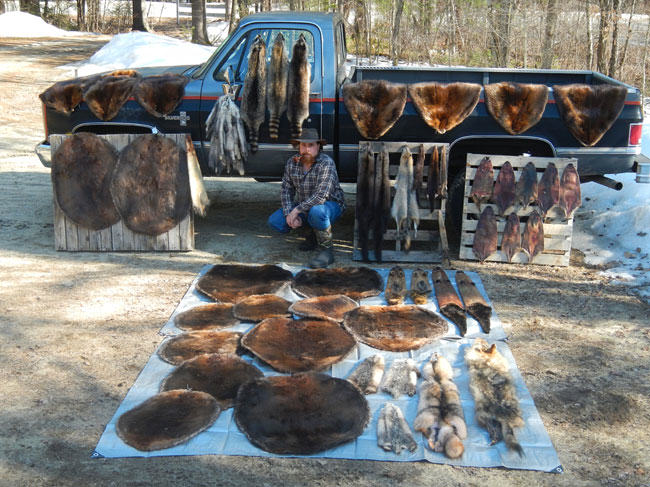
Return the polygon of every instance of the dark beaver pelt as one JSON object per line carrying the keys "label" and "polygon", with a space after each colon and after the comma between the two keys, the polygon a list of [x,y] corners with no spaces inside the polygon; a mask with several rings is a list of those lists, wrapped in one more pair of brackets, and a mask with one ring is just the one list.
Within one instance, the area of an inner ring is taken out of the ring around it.
{"label": "dark beaver pelt", "polygon": [[39,95],[39,97],[44,104],[62,113],[69,114],[80,104],[83,99],[83,92],[80,80],[74,79],[57,82]]}
{"label": "dark beaver pelt", "polygon": [[306,318],[296,320],[289,318],[268,318],[260,323],[242,337],[241,344],[262,360],[278,371],[291,373],[323,370],[346,357],[356,345],[355,339],[334,320]]}
{"label": "dark beaver pelt", "polygon": [[383,290],[383,280],[377,271],[366,267],[350,267],[346,268],[335,268],[325,269],[303,270],[296,275],[292,284],[293,290],[304,297],[313,297],[337,294],[343,294],[356,301],[366,297],[379,295]]}
{"label": "dark beaver pelt", "polygon": [[239,387],[248,381],[259,378],[264,375],[259,369],[236,355],[228,354],[202,354],[192,359],[186,360],[170,373],[163,381],[160,388],[161,392],[177,389],[187,389],[205,392],[214,397],[222,411],[233,406]]}
{"label": "dark beaver pelt", "polygon": [[274,265],[265,265],[257,266],[234,264],[221,264],[214,266],[198,280],[196,287],[202,293],[218,301],[225,303],[235,303],[251,295],[274,293],[287,283],[291,281],[293,277],[291,272]]}
{"label": "dark beaver pelt", "polygon": [[111,186],[113,200],[126,226],[133,232],[154,236],[164,233],[178,225],[189,213],[191,203],[186,152],[170,139],[160,135],[142,135],[136,138],[121,151]]}
{"label": "dark beaver pelt", "polygon": [[243,385],[239,390],[234,412],[234,416],[238,427],[254,445],[268,452],[278,454],[308,455],[320,452],[354,440],[363,432],[370,418],[368,403],[358,389],[346,380],[331,377],[325,374],[307,373],[290,376],[277,376],[258,379]]}
{"label": "dark beaver pelt", "polygon": [[173,390],[160,393],[148,399],[139,405],[121,415],[116,422],[116,433],[127,444],[141,451],[149,451],[165,449],[181,444],[208,428],[217,418],[221,411],[214,397],[204,392],[185,390]]}
{"label": "dark beaver pelt", "polygon": [[448,324],[434,312],[412,305],[398,305],[394,306],[362,306],[347,313],[342,324],[357,340],[374,348],[394,352],[402,352],[417,349],[441,337],[448,329]]}
{"label": "dark beaver pelt", "polygon": [[240,322],[233,314],[233,305],[229,303],[211,303],[203,305],[197,306],[176,315],[174,319],[175,326],[183,330],[191,331],[198,330],[209,330],[219,328],[225,328],[235,325]]}
{"label": "dark beaver pelt", "polygon": [[548,86],[539,84],[525,84],[509,82],[502,82],[484,85],[486,108],[493,117],[505,131],[512,135],[517,135],[526,131],[539,122],[543,115],[548,99]]}
{"label": "dark beaver pelt", "polygon": [[190,79],[180,74],[166,73],[159,75],[149,76],[141,78],[133,90],[133,94],[138,102],[147,112],[156,117],[162,117],[171,113],[176,109],[181,102],[185,93],[185,87]]}
{"label": "dark beaver pelt", "polygon": [[193,331],[180,334],[167,340],[162,344],[157,353],[161,359],[173,365],[179,365],[185,361],[206,353],[236,354],[239,350],[240,340],[242,334],[237,332],[223,331]]}
{"label": "dark beaver pelt", "polygon": [[110,184],[117,161],[117,152],[107,141],[94,134],[82,132],[67,137],[61,144],[53,156],[51,174],[55,197],[59,206],[66,216],[80,226],[93,230],[100,230],[111,226],[119,221],[120,217],[110,192]]}
{"label": "dark beaver pelt", "polygon": [[480,84],[459,82],[453,83],[423,82],[408,85],[408,91],[417,110],[425,122],[438,133],[443,134],[459,125],[470,115],[478,103],[480,98],[481,88]]}
{"label": "dark beaver pelt", "polygon": [[97,118],[104,121],[108,121],[114,118],[131,95],[138,81],[139,77],[137,74],[132,76],[120,74],[116,75],[109,74],[98,78],[93,82],[86,86],[83,92],[83,98],[91,111]]}
{"label": "dark beaver pelt", "polygon": [[628,88],[624,86],[605,84],[592,85],[582,84],[572,84],[568,85],[553,85],[553,92],[557,108],[563,121],[573,136],[584,146],[592,146],[599,142],[619,116],[624,106]]}
{"label": "dark beaver pelt", "polygon": [[272,294],[263,294],[259,295],[252,295],[237,302],[233,307],[233,315],[243,321],[259,322],[267,318],[282,316],[288,316],[291,303],[282,297]]}

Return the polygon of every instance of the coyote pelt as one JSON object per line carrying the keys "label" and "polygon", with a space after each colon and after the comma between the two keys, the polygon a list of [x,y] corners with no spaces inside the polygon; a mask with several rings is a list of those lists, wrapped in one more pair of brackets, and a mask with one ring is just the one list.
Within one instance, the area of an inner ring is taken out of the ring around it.
{"label": "coyote pelt", "polygon": [[289,66],[287,82],[287,116],[290,125],[291,137],[295,138],[300,136],[302,132],[302,125],[305,119],[309,118],[309,100],[311,76],[311,66],[308,59],[308,54],[307,43],[302,33],[294,45],[292,56]]}
{"label": "coyote pelt", "polygon": [[256,152],[258,148],[259,129],[265,118],[266,104],[266,46],[262,38],[258,35],[253,43],[248,60],[248,70],[244,82],[240,112],[241,112],[241,117],[247,128],[251,152]]}
{"label": "coyote pelt", "polygon": [[507,364],[504,358],[498,351],[495,344],[490,345],[484,340],[479,338],[465,351],[465,358],[470,374],[470,389],[475,401],[475,413],[478,424],[486,429],[490,436],[492,445],[503,439],[509,448],[523,455],[523,451],[516,439],[514,429],[523,426],[524,422],[512,378],[508,370]]}
{"label": "coyote pelt", "polygon": [[277,139],[279,135],[280,116],[286,111],[287,89],[288,63],[288,57],[285,48],[285,40],[282,33],[278,33],[272,47],[272,52],[267,75],[267,104],[269,111],[269,135],[271,139]]}

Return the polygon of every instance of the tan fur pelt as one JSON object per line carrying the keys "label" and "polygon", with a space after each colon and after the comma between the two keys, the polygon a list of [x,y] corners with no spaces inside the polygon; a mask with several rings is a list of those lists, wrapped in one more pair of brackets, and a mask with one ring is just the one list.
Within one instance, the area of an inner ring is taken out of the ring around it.
{"label": "tan fur pelt", "polygon": [[624,106],[627,90],[624,86],[572,84],[563,86],[557,85],[553,86],[553,93],[559,113],[572,135],[584,146],[593,146],[598,142],[614,123],[620,114]]}
{"label": "tan fur pelt", "polygon": [[517,135],[526,131],[539,122],[543,114],[548,98],[548,89],[546,85],[536,84],[525,84],[506,82],[484,85],[486,107],[489,112],[504,130],[512,135]]}
{"label": "tan fur pelt", "polygon": [[311,66],[308,59],[308,50],[306,41],[302,33],[293,47],[292,57],[289,66],[287,82],[287,116],[290,126],[291,137],[294,138],[301,136],[303,121],[309,117],[309,101],[311,77]]}
{"label": "tan fur pelt", "polygon": [[185,86],[189,82],[189,78],[178,74],[168,73],[164,74],[144,77],[139,81],[134,90],[134,95],[139,104],[150,114],[156,117],[162,117],[169,114],[175,110],[181,102],[185,92]]}
{"label": "tan fur pelt", "polygon": [[355,83],[347,83],[342,89],[345,105],[357,129],[365,139],[377,140],[390,130],[402,114],[406,103],[407,91],[407,85],[380,80],[368,80]]}
{"label": "tan fur pelt", "polygon": [[272,53],[268,69],[267,104],[269,112],[269,135],[271,139],[277,139],[279,135],[280,116],[286,111],[287,91],[288,65],[288,57],[285,48],[285,40],[282,33],[278,33],[272,47]]}
{"label": "tan fur pelt", "polygon": [[424,82],[408,85],[408,91],[418,112],[426,123],[438,133],[443,134],[462,123],[473,111],[480,99],[481,85],[473,83],[465,83],[461,82],[453,83]]}
{"label": "tan fur pelt", "polygon": [[247,128],[251,152],[256,152],[258,147],[259,129],[265,118],[266,104],[266,46],[262,38],[258,35],[252,45],[248,60],[248,70],[244,82],[242,93],[242,101],[240,111],[241,117]]}
{"label": "tan fur pelt", "polygon": [[84,100],[93,114],[98,118],[104,121],[112,120],[118,113],[121,108],[131,95],[139,79],[139,76],[121,75],[115,75],[109,74],[98,78],[95,82],[88,84],[83,92],[83,96]]}
{"label": "tan fur pelt", "polygon": [[198,280],[196,287],[202,293],[220,302],[227,303],[235,303],[251,295],[274,293],[291,280],[293,276],[291,272],[275,265],[255,265],[222,264],[215,265]]}
{"label": "tan fur pelt", "polygon": [[376,296],[383,291],[383,280],[376,270],[365,267],[350,267],[346,268],[312,269],[301,270],[295,277],[291,287],[297,294],[307,297],[313,297],[339,294],[343,294],[354,300],[359,300],[366,297]]}

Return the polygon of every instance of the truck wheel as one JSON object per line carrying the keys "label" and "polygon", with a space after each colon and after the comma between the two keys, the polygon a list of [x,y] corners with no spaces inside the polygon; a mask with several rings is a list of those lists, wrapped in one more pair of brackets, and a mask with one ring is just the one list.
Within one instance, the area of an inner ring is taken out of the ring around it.
{"label": "truck wheel", "polygon": [[459,171],[453,178],[452,182],[448,188],[448,197],[446,207],[446,221],[449,243],[457,247],[460,243],[460,237],[462,229],[463,202],[464,198],[465,175],[463,171]]}

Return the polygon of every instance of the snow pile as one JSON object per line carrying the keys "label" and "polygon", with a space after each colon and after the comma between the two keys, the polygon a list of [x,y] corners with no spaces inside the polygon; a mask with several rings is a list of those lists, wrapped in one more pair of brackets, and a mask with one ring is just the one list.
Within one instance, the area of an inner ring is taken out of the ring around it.
{"label": "snow pile", "polygon": [[82,35],[78,32],[69,32],[53,26],[47,23],[41,18],[24,12],[12,11],[0,15],[0,37],[29,37],[33,38],[42,37],[59,37],[75,35]]}

